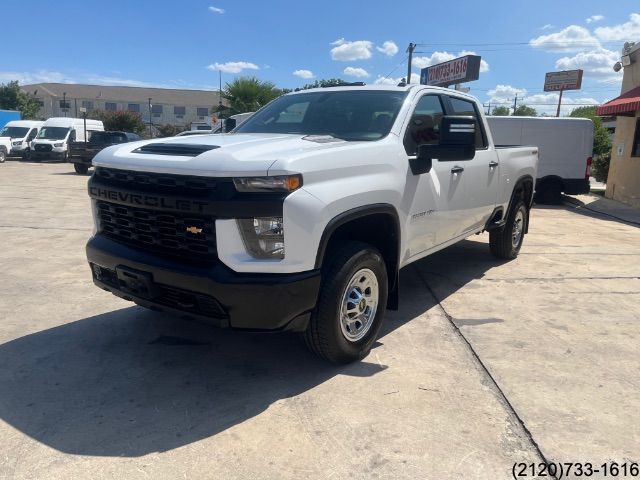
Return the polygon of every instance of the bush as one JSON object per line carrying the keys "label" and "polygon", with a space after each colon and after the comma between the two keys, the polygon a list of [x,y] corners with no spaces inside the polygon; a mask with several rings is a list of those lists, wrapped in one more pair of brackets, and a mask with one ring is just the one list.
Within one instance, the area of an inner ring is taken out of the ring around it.
{"label": "bush", "polygon": [[608,175],[611,157],[611,152],[603,155],[594,156],[592,163],[591,170],[591,176],[595,178],[598,182],[605,183],[607,182]]}
{"label": "bush", "polygon": [[147,128],[143,122],[140,113],[125,110],[113,111],[94,110],[90,113],[89,118],[100,120],[103,122],[105,130],[110,131],[121,131],[130,132],[138,134],[144,134]]}

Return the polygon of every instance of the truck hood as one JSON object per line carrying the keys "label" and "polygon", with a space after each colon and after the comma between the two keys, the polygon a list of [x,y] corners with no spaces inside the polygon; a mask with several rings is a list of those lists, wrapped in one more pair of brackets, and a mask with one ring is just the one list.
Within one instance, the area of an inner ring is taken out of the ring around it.
{"label": "truck hood", "polygon": [[[354,145],[360,142],[347,142],[329,137],[299,135],[234,133],[226,134],[201,135],[189,137],[175,137],[135,142],[112,146],[100,151],[93,161],[94,166],[112,167],[131,170],[182,174],[187,175],[214,176],[267,175],[269,169],[276,161],[294,159],[312,152]],[[141,147],[150,146],[162,148],[162,145],[171,146],[172,154],[165,154],[140,152]],[[210,149],[194,156],[192,153],[179,154],[181,146],[186,149],[190,147],[202,146]]]}

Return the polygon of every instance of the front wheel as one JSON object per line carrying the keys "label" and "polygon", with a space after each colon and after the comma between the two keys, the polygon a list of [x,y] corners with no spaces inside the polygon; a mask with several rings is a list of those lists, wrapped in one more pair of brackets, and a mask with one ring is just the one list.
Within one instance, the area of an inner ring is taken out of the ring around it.
{"label": "front wheel", "polygon": [[76,173],[83,175],[86,175],[88,171],[88,165],[79,163],[74,163],[74,168]]}
{"label": "front wheel", "polygon": [[32,158],[32,154],[30,149],[28,148],[23,152],[22,157],[22,159],[26,161],[30,161]]}
{"label": "front wheel", "polygon": [[6,159],[6,153],[4,149],[5,148],[1,149],[0,150],[0,163],[4,163]]}
{"label": "front wheel", "polygon": [[388,291],[388,280],[384,259],[378,250],[367,244],[359,242],[350,242],[332,253],[327,267],[323,269],[323,281],[316,309],[313,313],[306,331],[303,335],[307,346],[319,356],[334,363],[343,364],[364,358],[369,352],[377,336],[382,324],[387,303]]}
{"label": "front wheel", "polygon": [[520,200],[513,205],[509,212],[506,224],[501,228],[490,231],[490,250],[492,254],[498,258],[508,260],[516,258],[522,245],[528,221],[528,210],[524,202]]}

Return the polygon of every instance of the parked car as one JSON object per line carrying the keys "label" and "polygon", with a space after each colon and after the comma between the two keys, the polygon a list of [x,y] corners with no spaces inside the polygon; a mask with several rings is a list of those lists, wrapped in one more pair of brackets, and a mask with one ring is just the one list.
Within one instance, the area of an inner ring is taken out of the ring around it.
{"label": "parked car", "polygon": [[76,141],[84,142],[93,132],[104,131],[103,121],[87,119],[62,117],[52,117],[45,121],[41,127],[39,133],[32,142],[31,156],[35,159],[46,158],[54,158],[66,161],[69,154],[69,143]]}
{"label": "parked car", "polygon": [[9,152],[9,156],[22,157],[26,159],[30,158],[31,149],[30,148],[31,143],[36,136],[43,123],[42,121],[24,120],[15,120],[7,123],[4,128],[0,131],[0,137],[9,137],[11,140],[11,146]]}
{"label": "parked car", "polygon": [[481,105],[474,97],[453,90],[419,85],[402,86],[349,86],[291,92],[268,104],[230,134],[161,139],[105,148],[95,158],[89,189],[96,229],[86,249],[95,285],[144,306],[239,329],[300,331],[311,349],[322,357],[338,364],[365,357],[377,337],[386,308],[398,308],[399,269],[470,236],[488,230],[490,250],[499,259],[514,259],[519,253],[528,225],[538,160],[537,147],[495,148]]}
{"label": "parked car", "polygon": [[141,140],[139,135],[130,132],[114,131],[97,131],[92,133],[87,142],[81,142],[77,141],[70,144],[70,154],[67,161],[73,164],[77,174],[86,174],[91,166],[94,156],[101,150],[109,146]]}
{"label": "parked car", "polygon": [[592,158],[594,135],[594,126],[591,119],[575,118],[515,117],[489,116],[488,121],[496,144],[510,145],[519,144],[529,144],[538,146],[540,159],[536,184],[535,201],[542,203],[560,203],[562,193],[571,195],[588,193],[590,189],[589,177]]}

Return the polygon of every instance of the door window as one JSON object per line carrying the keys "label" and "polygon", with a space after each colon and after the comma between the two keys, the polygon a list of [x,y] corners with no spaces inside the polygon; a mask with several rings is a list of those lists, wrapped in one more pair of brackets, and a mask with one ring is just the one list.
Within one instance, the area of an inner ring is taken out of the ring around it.
{"label": "door window", "polygon": [[418,145],[427,144],[438,144],[440,139],[440,128],[444,110],[439,96],[435,95],[424,95],[418,102],[412,115],[404,137],[404,144],[407,154],[412,156],[416,155]]}
{"label": "door window", "polygon": [[476,124],[475,134],[476,138],[476,149],[481,149],[487,146],[484,134],[482,128],[482,123],[474,102],[455,97],[448,97],[452,108],[452,115],[470,116],[474,117]]}

